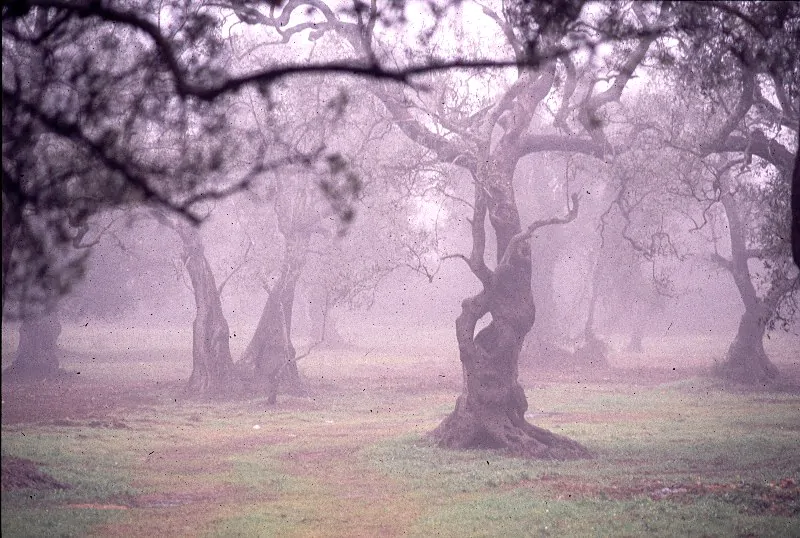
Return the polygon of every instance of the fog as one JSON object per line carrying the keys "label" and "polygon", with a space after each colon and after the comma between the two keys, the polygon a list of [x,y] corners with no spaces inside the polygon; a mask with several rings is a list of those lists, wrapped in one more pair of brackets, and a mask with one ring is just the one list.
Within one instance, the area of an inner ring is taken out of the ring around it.
{"label": "fog", "polygon": [[800,244],[798,148],[800,68],[796,37],[800,8],[794,3],[532,2],[331,2],[279,0],[261,3],[25,3],[3,9],[3,312],[2,337],[3,536],[128,536],[550,536],[797,535],[800,503]]}

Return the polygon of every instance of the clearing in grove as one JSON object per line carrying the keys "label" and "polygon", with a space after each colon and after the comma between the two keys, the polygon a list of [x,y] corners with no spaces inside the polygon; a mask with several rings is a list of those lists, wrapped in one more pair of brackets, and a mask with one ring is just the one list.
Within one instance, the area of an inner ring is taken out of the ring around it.
{"label": "clearing in grove", "polygon": [[[568,462],[522,460],[487,451],[452,451],[436,448],[426,436],[453,408],[461,380],[455,353],[428,348],[417,354],[375,347],[315,351],[301,363],[308,394],[282,396],[273,407],[265,399],[203,403],[180,396],[190,366],[186,350],[105,352],[100,357],[84,351],[71,353],[61,364],[68,373],[60,380],[33,384],[2,384],[2,536],[559,536],[800,536],[800,364],[788,352],[776,361],[787,381],[783,387],[751,390],[728,386],[704,376],[702,356],[694,366],[671,366],[669,352],[680,353],[677,341],[649,356],[612,356],[613,367],[604,371],[522,372],[531,422],[579,441],[591,450],[594,458]],[[659,366],[642,366],[646,358]]]}

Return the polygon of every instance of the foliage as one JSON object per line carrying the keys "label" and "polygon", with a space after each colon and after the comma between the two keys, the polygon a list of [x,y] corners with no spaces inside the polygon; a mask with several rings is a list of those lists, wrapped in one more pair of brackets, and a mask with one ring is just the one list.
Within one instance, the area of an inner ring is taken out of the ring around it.
{"label": "foliage", "polygon": [[680,55],[672,65],[687,82],[708,93],[734,85],[741,77],[742,68],[750,69],[768,74],[776,80],[780,99],[796,104],[800,95],[800,66],[796,36],[800,29],[800,9],[796,2],[782,1],[758,1],[754,2],[717,2],[712,6],[699,2],[682,2],[675,5],[673,30],[680,44]]}
{"label": "foliage", "polygon": [[[235,157],[237,146],[228,138],[224,110],[198,99],[184,98],[177,91],[170,61],[178,58],[202,80],[217,72],[222,50],[212,16],[189,9],[188,4],[141,3],[138,7],[142,17],[97,4],[97,10],[56,2],[52,8],[34,7],[26,3],[3,9],[3,297],[13,303],[4,307],[9,314],[21,314],[29,307],[35,308],[62,294],[80,271],[87,251],[73,249],[77,231],[95,214],[109,208],[138,203],[153,203],[167,206],[197,220],[192,204],[205,198],[221,196],[248,183],[250,176],[228,180],[226,163]],[[170,36],[171,58],[157,51],[158,37],[140,29],[156,29],[144,16],[168,17],[170,22],[158,31]]]}

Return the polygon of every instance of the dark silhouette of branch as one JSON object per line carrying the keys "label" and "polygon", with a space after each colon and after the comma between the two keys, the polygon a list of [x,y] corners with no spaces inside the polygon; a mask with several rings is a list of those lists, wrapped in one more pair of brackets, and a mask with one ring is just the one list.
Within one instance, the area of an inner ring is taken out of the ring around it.
{"label": "dark silhouette of branch", "polygon": [[[260,69],[245,75],[226,78],[214,84],[200,84],[193,81],[182,66],[171,43],[158,26],[131,10],[125,11],[92,0],[73,2],[62,0],[29,0],[26,4],[32,7],[52,8],[84,18],[93,18],[130,27],[143,32],[151,39],[172,76],[177,94],[183,97],[192,97],[205,101],[212,101],[223,95],[233,93],[247,86],[267,86],[285,78],[297,75],[327,74],[344,74],[408,84],[412,83],[415,76],[451,70],[457,68],[483,70],[516,67],[537,68],[545,63],[574,51],[578,47],[556,47],[547,53],[534,56],[529,55],[522,61],[518,58],[511,60],[473,59],[430,59],[421,64],[398,68],[382,66],[374,61],[337,61],[289,64]],[[266,25],[270,20],[262,14],[257,21]],[[324,4],[317,2],[303,2],[321,9]],[[291,2],[284,7],[283,13],[288,15],[291,11]],[[278,27],[274,22],[268,26]],[[326,6],[332,17],[333,12]],[[7,13],[4,18],[12,16]]]}

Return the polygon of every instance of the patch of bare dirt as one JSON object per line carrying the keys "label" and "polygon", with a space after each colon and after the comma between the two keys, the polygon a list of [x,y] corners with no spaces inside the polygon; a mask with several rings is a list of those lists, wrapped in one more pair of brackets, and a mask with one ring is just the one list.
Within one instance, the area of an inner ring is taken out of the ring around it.
{"label": "patch of bare dirt", "polygon": [[102,424],[110,423],[107,427],[118,428],[106,417],[120,410],[130,410],[158,403],[160,394],[167,393],[171,390],[167,386],[106,384],[69,378],[50,381],[30,382],[3,382],[2,387],[2,421],[3,425],[25,423],[68,423],[75,420],[82,421],[92,419]]}
{"label": "patch of bare dirt", "polygon": [[2,458],[2,475],[1,486],[3,490],[30,488],[41,490],[56,489],[70,489],[70,485],[61,483],[39,469],[36,463],[27,459],[4,455]]}
{"label": "patch of bare dirt", "polygon": [[242,497],[241,492],[234,488],[223,489],[209,491],[175,492],[142,495],[133,499],[131,503],[131,507],[140,508],[170,508],[187,505],[200,504],[211,504],[220,500],[229,500]]}
{"label": "patch of bare dirt", "polygon": [[708,376],[709,370],[704,368],[642,367],[636,368],[623,368],[613,367],[601,368],[579,367],[569,367],[561,370],[545,370],[525,369],[522,374],[526,380],[538,383],[546,382],[617,383],[626,383],[638,386],[655,386],[696,377]]}
{"label": "patch of bare dirt", "polygon": [[78,504],[68,504],[64,506],[68,508],[79,509],[104,510],[128,510],[129,506],[114,504],[83,503]]}
{"label": "patch of bare dirt", "polygon": [[127,505],[118,505],[120,510],[129,510],[127,517],[92,529],[92,536],[122,536],[130,538],[161,536],[196,536],[200,529],[211,528],[218,522],[220,506],[235,506],[254,501],[241,491],[223,488],[215,491],[177,491],[143,495],[131,499]]}
{"label": "patch of bare dirt", "polygon": [[800,393],[800,364],[785,364],[779,364],[779,376],[769,383],[755,386],[727,383],[720,379],[714,378],[710,367],[653,367],[649,366],[633,367],[590,367],[569,365],[560,369],[538,369],[534,366],[527,365],[521,366],[520,377],[524,386],[545,383],[624,383],[636,386],[649,387],[695,378],[707,378],[714,379],[728,390],[749,393],[762,391],[767,392],[777,392]]}
{"label": "patch of bare dirt", "polygon": [[694,502],[698,497],[709,496],[736,505],[741,512],[757,515],[774,515],[788,517],[800,517],[800,488],[795,478],[784,478],[775,482],[760,484],[743,482],[721,483],[677,483],[668,485],[658,481],[631,485],[611,485],[581,482],[550,475],[545,475],[530,483],[531,485],[544,483],[548,489],[552,490],[558,500],[597,497],[625,500],[640,496],[646,496],[655,501],[668,500],[689,503]]}

